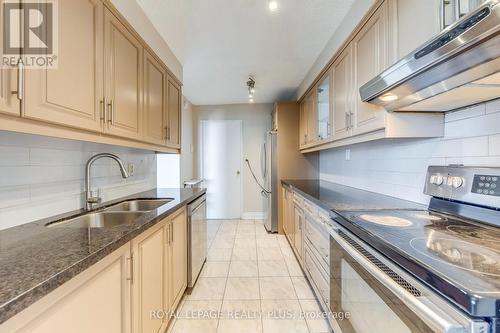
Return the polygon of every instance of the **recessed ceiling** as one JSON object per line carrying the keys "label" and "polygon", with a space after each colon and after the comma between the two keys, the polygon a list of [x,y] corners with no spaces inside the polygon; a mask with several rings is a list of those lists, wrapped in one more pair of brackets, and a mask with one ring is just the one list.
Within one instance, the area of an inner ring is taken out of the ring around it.
{"label": "recessed ceiling", "polygon": [[266,103],[290,99],[320,53],[350,8],[354,0],[278,0],[279,9],[271,13],[266,0],[137,0],[162,36],[183,65],[184,75],[184,94],[194,105],[235,104],[248,102],[248,91],[246,85],[249,73],[253,75],[256,81],[255,103]]}

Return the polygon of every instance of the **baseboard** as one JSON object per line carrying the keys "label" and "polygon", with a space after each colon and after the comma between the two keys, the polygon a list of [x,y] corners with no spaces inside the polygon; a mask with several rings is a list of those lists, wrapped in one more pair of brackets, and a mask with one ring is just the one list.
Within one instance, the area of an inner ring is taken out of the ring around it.
{"label": "baseboard", "polygon": [[243,212],[242,215],[242,219],[245,220],[263,220],[267,218],[267,213],[265,212]]}

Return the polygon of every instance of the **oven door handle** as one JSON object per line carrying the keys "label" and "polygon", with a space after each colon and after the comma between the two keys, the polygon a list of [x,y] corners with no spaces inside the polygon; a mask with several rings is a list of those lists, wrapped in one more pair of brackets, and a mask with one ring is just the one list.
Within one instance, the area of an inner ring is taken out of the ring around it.
{"label": "oven door handle", "polygon": [[390,291],[410,308],[428,325],[434,330],[438,332],[449,333],[458,333],[487,332],[482,330],[475,330],[485,325],[489,325],[484,322],[473,322],[467,318],[468,323],[461,323],[446,313],[424,297],[416,297],[412,295],[394,281],[387,275],[359,252],[339,235],[334,228],[330,232],[333,239],[357,262],[381,283],[387,287]]}

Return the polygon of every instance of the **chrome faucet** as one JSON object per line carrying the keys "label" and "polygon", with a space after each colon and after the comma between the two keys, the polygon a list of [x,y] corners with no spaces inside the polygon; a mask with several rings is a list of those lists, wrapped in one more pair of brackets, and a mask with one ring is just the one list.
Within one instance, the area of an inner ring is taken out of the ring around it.
{"label": "chrome faucet", "polygon": [[102,153],[94,156],[89,159],[86,164],[85,185],[86,206],[88,210],[92,209],[94,204],[97,204],[101,202],[101,198],[97,195],[94,196],[91,190],[90,183],[90,171],[91,167],[96,160],[103,158],[110,158],[114,160],[118,163],[123,178],[125,179],[129,177],[129,176],[123,164],[123,163],[119,157],[113,154],[107,153]]}

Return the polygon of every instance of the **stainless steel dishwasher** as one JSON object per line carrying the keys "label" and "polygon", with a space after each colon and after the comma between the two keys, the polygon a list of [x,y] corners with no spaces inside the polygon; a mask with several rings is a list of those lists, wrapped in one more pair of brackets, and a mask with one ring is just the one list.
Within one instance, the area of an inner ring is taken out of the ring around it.
{"label": "stainless steel dishwasher", "polygon": [[188,288],[193,288],[204,264],[207,258],[207,230],[206,207],[206,195],[203,195],[188,205]]}

